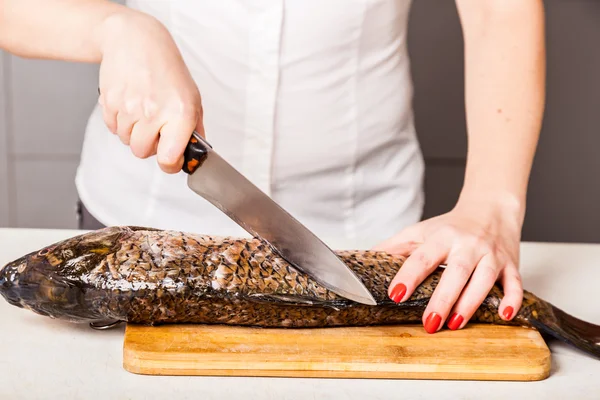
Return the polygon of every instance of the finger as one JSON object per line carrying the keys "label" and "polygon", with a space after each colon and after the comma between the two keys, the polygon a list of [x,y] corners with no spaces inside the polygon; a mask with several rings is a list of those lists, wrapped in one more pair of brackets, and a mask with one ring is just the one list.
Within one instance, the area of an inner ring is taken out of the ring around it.
{"label": "finger", "polygon": [[479,262],[469,281],[455,305],[449,321],[449,328],[453,330],[459,329],[465,326],[475,312],[481,305],[495,283],[498,276],[498,260],[493,254],[486,254]]}
{"label": "finger", "polygon": [[204,108],[200,107],[200,111],[199,118],[196,125],[195,129],[197,133],[198,133],[204,138],[206,138],[206,135],[203,120],[203,109]]}
{"label": "finger", "polygon": [[159,138],[160,125],[153,123],[149,123],[145,121],[138,121],[132,128],[130,140],[130,147],[132,152],[136,157],[144,159],[156,154]]}
{"label": "finger", "polygon": [[117,134],[118,123],[117,118],[118,113],[122,97],[122,90],[116,90],[114,89],[110,90],[100,87],[99,93],[100,91],[99,101],[102,106],[103,112],[103,118],[107,127],[113,134]]}
{"label": "finger", "polygon": [[523,289],[521,276],[517,267],[511,263],[506,266],[501,274],[501,282],[504,292],[504,296],[501,302],[498,310],[501,318],[507,321],[511,320],[518,312],[521,307],[523,299]]}
{"label": "finger", "polygon": [[159,114],[160,109],[158,104],[150,97],[145,97],[143,101],[141,102],[142,106],[142,113],[146,122],[151,123],[155,122],[158,117],[159,117],[160,113]]}
{"label": "finger", "polygon": [[185,149],[197,124],[197,121],[183,120],[176,120],[171,122],[167,122],[161,129],[160,133],[160,137],[157,150],[157,160],[161,169],[167,173],[176,173],[180,171],[184,163],[183,154]]}
{"label": "finger", "polygon": [[[471,247],[462,250],[458,249],[450,253],[446,262],[447,266],[424,312],[423,317],[424,327],[428,333],[433,333],[439,330],[446,320],[455,303],[459,298],[473,271],[483,256],[481,253]],[[454,318],[451,322],[455,322]]]}
{"label": "finger", "polygon": [[129,145],[131,137],[133,126],[139,120],[135,114],[131,114],[124,110],[120,110],[117,114],[117,129],[116,133],[124,144]]}
{"label": "finger", "polygon": [[116,134],[117,128],[117,115],[116,110],[112,109],[105,105],[102,108],[103,119],[105,123],[105,124],[111,133]]}
{"label": "finger", "polygon": [[425,278],[429,276],[434,269],[445,259],[448,253],[448,247],[433,240],[422,245],[408,257],[392,281],[388,289],[388,295],[394,302],[398,303],[404,301],[410,297],[416,288]]}
{"label": "finger", "polygon": [[391,254],[402,256],[407,256],[415,251],[419,246],[421,244],[414,241],[409,241],[411,242],[388,244],[382,243],[373,247],[371,250],[381,252],[385,252]]}

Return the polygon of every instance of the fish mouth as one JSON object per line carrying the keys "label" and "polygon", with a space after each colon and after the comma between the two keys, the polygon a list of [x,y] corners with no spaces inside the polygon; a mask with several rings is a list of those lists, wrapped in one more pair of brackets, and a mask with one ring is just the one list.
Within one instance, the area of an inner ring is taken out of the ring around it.
{"label": "fish mouth", "polygon": [[0,273],[0,292],[9,304],[30,310],[40,315],[58,318],[64,315],[67,318],[76,318],[82,313],[86,313],[81,290],[69,283],[67,279],[52,273],[53,267],[46,259],[31,255],[27,255],[4,266]]}
{"label": "fish mouth", "polygon": [[20,275],[25,269],[27,265],[27,257],[23,257],[19,259],[4,265],[0,269],[0,294],[6,299],[8,303],[19,307],[23,307],[20,297],[19,290],[19,281]]}
{"label": "fish mouth", "polygon": [[46,277],[46,273],[49,269],[50,265],[47,261],[30,254],[5,265],[0,272],[0,292],[9,303],[21,307],[25,307],[39,300],[42,288],[47,288],[62,287],[61,281]]}

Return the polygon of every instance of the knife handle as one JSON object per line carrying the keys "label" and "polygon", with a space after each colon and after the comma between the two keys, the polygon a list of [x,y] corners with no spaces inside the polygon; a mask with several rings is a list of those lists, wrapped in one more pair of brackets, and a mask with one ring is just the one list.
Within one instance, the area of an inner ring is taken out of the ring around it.
{"label": "knife handle", "polygon": [[195,131],[194,131],[184,152],[184,163],[182,169],[185,173],[190,174],[194,173],[202,164],[205,160],[212,146],[200,135]]}

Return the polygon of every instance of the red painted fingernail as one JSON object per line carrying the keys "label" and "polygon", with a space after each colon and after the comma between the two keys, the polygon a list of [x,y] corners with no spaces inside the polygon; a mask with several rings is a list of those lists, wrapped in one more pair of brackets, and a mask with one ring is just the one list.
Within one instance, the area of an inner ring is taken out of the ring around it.
{"label": "red painted fingernail", "polygon": [[431,334],[436,332],[438,329],[440,325],[441,321],[441,316],[435,312],[430,314],[427,318],[425,322],[424,327],[427,332]]}
{"label": "red painted fingernail", "polygon": [[405,285],[401,283],[398,283],[393,289],[390,295],[390,297],[395,303],[399,303],[402,299],[406,293],[407,289]]}
{"label": "red painted fingernail", "polygon": [[459,328],[463,321],[463,317],[460,315],[456,313],[454,313],[449,320],[447,324],[448,328],[452,330],[456,330]]}
{"label": "red painted fingernail", "polygon": [[513,307],[509,306],[507,307],[506,307],[503,313],[504,318],[507,320],[509,320],[510,319],[512,315],[514,310]]}

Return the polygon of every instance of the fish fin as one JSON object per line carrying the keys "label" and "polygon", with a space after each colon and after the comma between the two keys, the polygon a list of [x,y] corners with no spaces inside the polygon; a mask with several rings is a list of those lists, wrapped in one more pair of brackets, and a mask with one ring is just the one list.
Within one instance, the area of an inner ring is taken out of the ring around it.
{"label": "fish fin", "polygon": [[539,301],[544,305],[543,312],[531,311],[526,318],[530,324],[542,333],[564,342],[588,354],[600,359],[600,326],[581,320],[546,302],[540,299]]}
{"label": "fish fin", "polygon": [[161,231],[161,229],[148,227],[143,226],[129,225],[124,227],[132,231]]}

